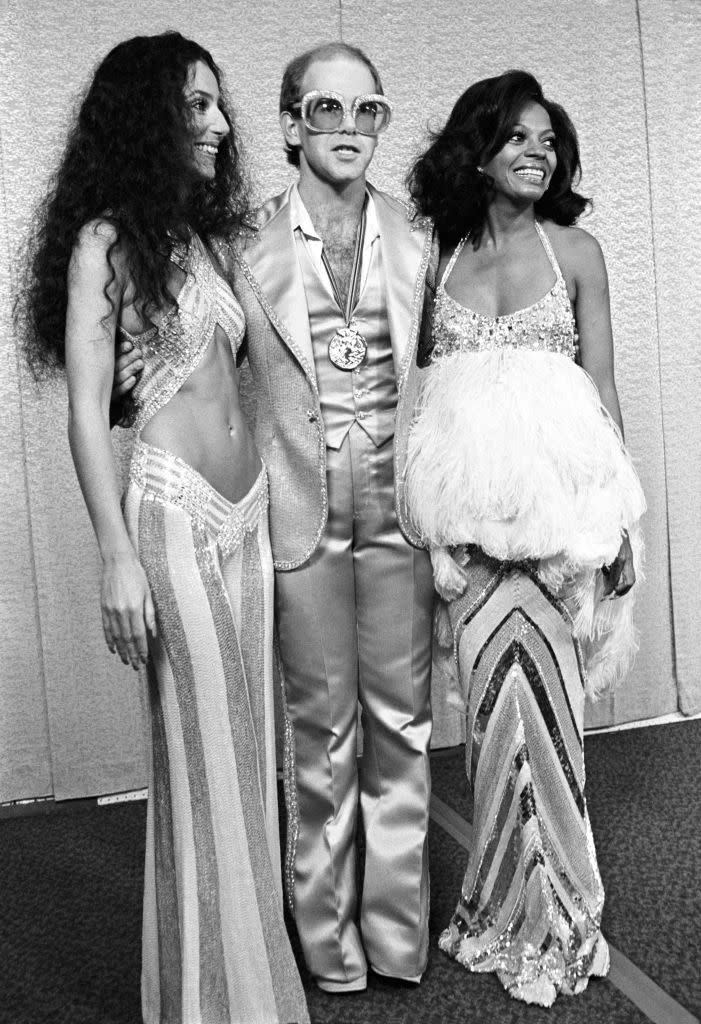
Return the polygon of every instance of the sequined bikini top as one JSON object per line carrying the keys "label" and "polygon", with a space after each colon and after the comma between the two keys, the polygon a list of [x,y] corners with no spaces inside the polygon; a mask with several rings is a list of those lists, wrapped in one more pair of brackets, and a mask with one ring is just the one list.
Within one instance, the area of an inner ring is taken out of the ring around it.
{"label": "sequined bikini top", "polygon": [[154,414],[167,404],[197,367],[214,336],[217,323],[228,337],[234,357],[243,338],[245,325],[243,313],[229,286],[214,268],[212,261],[199,237],[194,235],[189,247],[176,248],[170,259],[187,274],[174,305],[167,310],[158,324],[134,337],[123,328],[118,328],[122,334],[140,348],[145,366],[132,393],[136,409],[135,429],[139,433]]}
{"label": "sequined bikini top", "polygon": [[471,352],[495,349],[515,348],[546,351],[563,354],[574,359],[578,351],[578,338],[574,316],[565,281],[549,240],[542,226],[536,220],[535,227],[556,276],[555,284],[540,300],[521,310],[495,317],[478,313],[460,304],[445,291],[445,284],[466,241],[465,237],[459,242],[446,268],[436,292],[434,312],[432,360],[457,352]]}

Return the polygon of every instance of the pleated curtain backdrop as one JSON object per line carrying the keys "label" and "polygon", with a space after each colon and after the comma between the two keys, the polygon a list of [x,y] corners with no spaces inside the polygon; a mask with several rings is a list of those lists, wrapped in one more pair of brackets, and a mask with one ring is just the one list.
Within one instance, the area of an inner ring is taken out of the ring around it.
{"label": "pleated curtain backdrop", "polygon": [[[694,0],[572,0],[471,1],[369,0],[259,0],[253,16],[246,0],[213,0],[197,7],[180,0],[79,2],[0,0],[0,296],[0,504],[0,801],[48,795],[61,799],[132,789],[146,784],[146,738],[143,681],[108,654],[102,636],[98,604],[99,558],[67,449],[65,383],[60,379],[38,390],[22,364],[11,322],[10,289],[18,277],[18,247],[60,152],[69,114],[96,61],[126,36],[175,28],[210,48],[227,75],[259,200],[290,181],[277,125],[277,96],[282,70],[291,56],[317,42],[341,38],[362,47],[376,61],[395,108],[394,124],[381,142],[371,176],[375,184],[402,196],[406,169],[426,140],[427,125],[440,126],[458,95],[471,81],[514,67],[525,67],[541,79],[547,94],[563,103],[579,129],[584,173],[581,190],[595,199],[594,213],[583,222],[603,246],[610,274],[619,390],[628,439],[648,497],[646,580],[639,593],[640,652],[632,675],[616,693],[589,710],[588,724],[608,724],[701,709],[701,681],[694,646],[700,617],[701,544],[698,523],[701,494],[701,359],[698,346],[701,208],[696,200],[701,98],[697,55],[701,41],[701,4]],[[461,722],[438,691],[434,693],[435,744],[458,742]],[[114,431],[123,465],[128,457],[130,435]]]}

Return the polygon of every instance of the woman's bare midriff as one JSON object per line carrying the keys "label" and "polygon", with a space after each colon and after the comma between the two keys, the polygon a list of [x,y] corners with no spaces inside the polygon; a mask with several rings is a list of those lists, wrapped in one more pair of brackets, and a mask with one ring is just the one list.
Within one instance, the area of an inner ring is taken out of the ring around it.
{"label": "woman's bare midriff", "polygon": [[200,363],[173,398],[148,421],[139,436],[147,443],[166,450],[181,459],[203,476],[212,487],[233,504],[247,494],[260,473],[261,461],[240,407],[237,373],[228,339],[218,325],[214,337]]}

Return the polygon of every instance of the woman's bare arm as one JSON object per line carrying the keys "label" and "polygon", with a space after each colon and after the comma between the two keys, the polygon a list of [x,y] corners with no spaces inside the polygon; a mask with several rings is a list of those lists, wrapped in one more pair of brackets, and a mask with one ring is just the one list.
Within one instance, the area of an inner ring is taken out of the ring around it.
{"label": "woman's bare arm", "polygon": [[107,253],[114,238],[113,230],[107,223],[85,225],[74,249],[69,267],[66,336],[66,363],[69,403],[68,435],[72,454],[81,488],[95,532],[103,564],[101,605],[105,638],[112,652],[116,649],[123,661],[136,667],[147,658],[146,628],[155,630],[155,618],[147,582],[128,535],[121,511],[119,485],[109,429],[109,406],[114,370],[114,346],[117,318],[124,289],[122,275],[113,276]]}
{"label": "woman's bare arm", "polygon": [[[597,387],[601,401],[623,435],[623,424],[614,373],[614,356],[608,278],[603,254],[597,241],[582,229],[571,229],[573,242],[570,252],[570,265],[574,268],[576,287],[575,312],[580,344],[581,363],[583,368],[591,377]],[[632,551],[628,537],[624,532],[619,552],[611,565],[605,568],[604,594],[612,596],[621,596],[633,586],[635,579]]]}
{"label": "woman's bare arm", "polygon": [[623,426],[614,373],[614,355],[608,279],[603,253],[595,238],[581,229],[573,229],[572,263],[575,271],[576,288],[575,313],[580,342],[581,364],[596,384],[602,402],[623,435]]}

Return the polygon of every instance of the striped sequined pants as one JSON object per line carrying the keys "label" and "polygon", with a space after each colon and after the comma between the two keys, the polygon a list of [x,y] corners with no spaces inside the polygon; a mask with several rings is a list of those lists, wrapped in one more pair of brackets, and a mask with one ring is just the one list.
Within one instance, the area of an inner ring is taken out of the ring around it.
{"label": "striped sequined pants", "polygon": [[148,672],[151,710],[152,762],[147,823],[143,934],[142,1003],[145,1024],[266,1024],[308,1021],[305,1000],[283,921],[278,827],[272,681],[272,566],[267,527],[267,480],[264,468],[249,493],[238,504],[229,503],[189,466],[167,452],[137,440],[131,464],[124,510],[130,535],[146,573],[156,609],[158,636],[151,644]]}

